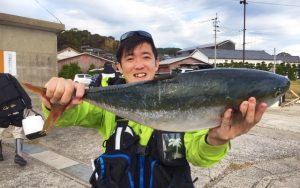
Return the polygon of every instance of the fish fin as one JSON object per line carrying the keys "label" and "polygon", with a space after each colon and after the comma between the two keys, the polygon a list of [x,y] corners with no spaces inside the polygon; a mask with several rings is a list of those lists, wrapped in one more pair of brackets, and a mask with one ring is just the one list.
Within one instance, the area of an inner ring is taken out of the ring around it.
{"label": "fish fin", "polygon": [[52,106],[50,113],[43,127],[43,131],[46,132],[47,132],[52,129],[55,125],[57,121],[65,110],[66,109],[66,105],[65,105],[56,104]]}
{"label": "fish fin", "polygon": [[41,96],[45,96],[46,94],[46,88],[41,87],[37,86],[35,86],[31,84],[25,82],[21,82],[21,84],[25,86],[25,88],[29,89],[31,91]]}
{"label": "fish fin", "polygon": [[160,75],[154,78],[153,81],[157,81],[162,80],[171,79],[175,77],[177,75],[175,74],[176,75],[172,74],[162,74],[164,75]]}

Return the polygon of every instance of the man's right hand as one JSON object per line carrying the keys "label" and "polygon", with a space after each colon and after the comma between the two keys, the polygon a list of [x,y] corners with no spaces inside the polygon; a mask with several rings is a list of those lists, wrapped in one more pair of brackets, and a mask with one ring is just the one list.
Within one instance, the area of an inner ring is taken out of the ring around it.
{"label": "man's right hand", "polygon": [[58,102],[62,105],[67,105],[67,108],[70,108],[83,102],[82,98],[84,94],[85,90],[85,88],[83,84],[76,83],[70,79],[59,78],[57,77],[53,77],[45,84],[46,92],[46,97],[42,97],[42,103],[49,109],[51,109],[51,107],[54,103]]}

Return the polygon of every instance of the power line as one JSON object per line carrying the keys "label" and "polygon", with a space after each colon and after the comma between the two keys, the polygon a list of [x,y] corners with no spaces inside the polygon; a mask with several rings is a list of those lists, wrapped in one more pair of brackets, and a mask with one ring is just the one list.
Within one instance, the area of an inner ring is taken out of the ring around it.
{"label": "power line", "polygon": [[300,7],[300,5],[287,4],[279,3],[272,3],[266,2],[252,1],[247,1],[249,2],[259,4],[273,5],[276,6],[283,6],[296,7]]}
{"label": "power line", "polygon": [[63,23],[52,13],[46,8],[41,5],[38,0],[34,0],[39,6],[45,10],[51,15],[58,21],[60,22],[61,25]]}
{"label": "power line", "polygon": [[218,32],[220,31],[216,28],[219,28],[218,22],[219,23],[217,14],[216,12],[216,16],[213,20],[214,30],[213,29],[214,33],[215,44],[214,49],[214,68],[216,68],[216,59],[217,53],[216,55],[217,51],[217,46],[216,42],[217,36],[217,32]]}

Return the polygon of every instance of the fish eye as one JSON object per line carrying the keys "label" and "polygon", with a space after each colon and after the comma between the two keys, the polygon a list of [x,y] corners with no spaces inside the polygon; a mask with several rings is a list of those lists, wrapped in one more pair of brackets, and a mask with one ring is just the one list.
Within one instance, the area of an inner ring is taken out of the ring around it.
{"label": "fish eye", "polygon": [[278,89],[274,94],[275,99],[276,98],[282,94],[281,89]]}

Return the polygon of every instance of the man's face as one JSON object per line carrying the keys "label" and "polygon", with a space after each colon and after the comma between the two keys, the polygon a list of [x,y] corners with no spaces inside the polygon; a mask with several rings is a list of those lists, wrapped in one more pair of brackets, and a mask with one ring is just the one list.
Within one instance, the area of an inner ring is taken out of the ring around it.
{"label": "man's face", "polygon": [[119,70],[123,75],[124,76],[127,83],[137,82],[142,81],[151,80],[154,78],[155,74],[158,69],[159,65],[159,61],[154,59],[156,58],[155,57],[152,50],[151,45],[145,42],[136,47],[133,51],[132,54],[127,54],[127,56],[124,52],[121,58],[121,63],[117,63],[117,67]]}

